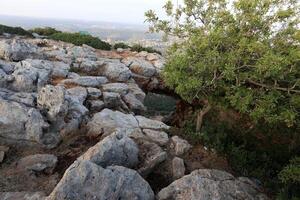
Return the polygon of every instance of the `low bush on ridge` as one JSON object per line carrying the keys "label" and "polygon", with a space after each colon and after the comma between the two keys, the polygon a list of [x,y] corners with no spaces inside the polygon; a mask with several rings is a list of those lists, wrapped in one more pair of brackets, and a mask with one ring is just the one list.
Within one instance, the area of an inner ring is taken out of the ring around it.
{"label": "low bush on ridge", "polygon": [[2,35],[4,33],[13,34],[27,36],[32,36],[32,34],[28,31],[27,31],[20,27],[12,27],[4,25],[1,25],[0,23],[0,35]]}
{"label": "low bush on ridge", "polygon": [[89,35],[77,33],[69,33],[64,32],[60,33],[56,33],[48,37],[51,39],[55,40],[62,41],[74,44],[79,46],[85,44],[97,49],[105,50],[109,50],[111,49],[111,45],[108,43],[103,41],[96,37]]}

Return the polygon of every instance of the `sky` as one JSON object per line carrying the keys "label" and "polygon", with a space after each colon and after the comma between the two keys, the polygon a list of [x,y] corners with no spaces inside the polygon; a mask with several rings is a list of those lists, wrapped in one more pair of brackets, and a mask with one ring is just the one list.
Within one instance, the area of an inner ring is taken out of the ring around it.
{"label": "sky", "polygon": [[143,24],[144,20],[144,12],[150,9],[156,10],[159,15],[162,15],[162,7],[166,0],[0,0],[0,15],[25,16],[31,17],[65,19],[74,19],[92,21],[100,21],[115,22],[137,24]]}

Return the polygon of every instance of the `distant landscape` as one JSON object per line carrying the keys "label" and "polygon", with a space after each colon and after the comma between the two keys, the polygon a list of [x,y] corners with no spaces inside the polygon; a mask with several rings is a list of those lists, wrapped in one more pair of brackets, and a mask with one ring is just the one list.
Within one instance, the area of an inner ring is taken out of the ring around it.
{"label": "distant landscape", "polygon": [[68,32],[84,32],[100,38],[105,41],[110,43],[123,42],[130,44],[135,44],[137,43],[149,47],[154,47],[160,50],[164,48],[169,43],[162,42],[162,38],[160,34],[152,33],[148,33],[147,26],[132,24],[127,24],[111,22],[91,21],[86,21],[59,19],[51,19],[43,18],[25,17],[0,15],[0,24],[11,26],[19,26],[25,29],[30,29],[38,27],[52,27],[58,30]]}

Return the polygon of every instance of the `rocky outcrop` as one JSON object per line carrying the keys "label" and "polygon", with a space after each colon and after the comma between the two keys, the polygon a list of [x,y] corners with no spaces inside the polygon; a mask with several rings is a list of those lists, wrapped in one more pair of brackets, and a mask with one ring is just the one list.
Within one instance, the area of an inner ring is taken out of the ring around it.
{"label": "rocky outcrop", "polygon": [[158,200],[177,199],[188,199],[192,200],[205,199],[231,200],[242,199],[256,200],[269,199],[264,195],[263,195],[251,180],[247,179],[247,181],[242,179],[233,177],[231,174],[222,171],[214,170],[203,169],[201,170],[197,170],[186,176],[174,182],[170,185],[159,192],[157,196]]}
{"label": "rocky outcrop", "polygon": [[[10,165],[6,163],[7,157],[14,153],[0,147],[0,162],[4,163],[9,172],[8,176],[12,175],[10,168],[18,172],[14,179],[6,179],[15,183],[27,180],[35,182],[33,190],[37,193],[29,192],[17,189],[7,193],[0,193],[0,199],[42,199],[53,200],[132,199],[153,200],[155,196],[151,187],[146,180],[153,185],[153,180],[169,186],[161,190],[157,195],[158,199],[256,199],[263,197],[253,183],[245,178],[236,178],[225,172],[213,170],[197,170],[186,176],[183,175],[190,172],[185,167],[185,155],[189,154],[192,147],[187,141],[177,136],[169,137],[170,127],[161,121],[151,119],[142,115],[147,109],[144,104],[145,92],[166,89],[160,76],[165,61],[160,55],[146,52],[131,52],[127,50],[121,50],[108,52],[94,49],[86,45],[76,46],[71,44],[44,39],[32,39],[17,37],[8,39],[0,37],[0,137],[8,140],[10,145],[19,147],[19,142],[29,146],[30,152],[15,154],[19,157]],[[46,184],[47,196],[40,193],[40,178],[42,183]],[[63,177],[57,185],[59,175],[64,173]],[[155,188],[156,193],[162,188]]]}

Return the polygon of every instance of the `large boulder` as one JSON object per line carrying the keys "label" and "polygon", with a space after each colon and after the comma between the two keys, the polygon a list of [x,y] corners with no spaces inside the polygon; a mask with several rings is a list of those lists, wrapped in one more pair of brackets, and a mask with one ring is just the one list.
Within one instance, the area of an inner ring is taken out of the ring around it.
{"label": "large boulder", "polygon": [[78,159],[81,160],[87,160],[91,161],[100,166],[104,167],[115,165],[131,168],[138,164],[138,148],[135,142],[122,132],[118,130],[117,132],[108,136],[91,148]]}
{"label": "large boulder", "polygon": [[179,179],[160,191],[156,197],[160,200],[179,199],[200,200],[198,199],[213,200],[232,200],[241,199],[258,200],[269,199],[264,195],[263,195],[255,185],[255,184],[247,179],[247,181],[240,179],[235,178],[230,174],[224,171],[204,169],[194,171],[189,175],[187,175]]}
{"label": "large boulder", "polygon": [[134,199],[149,200],[154,200],[154,193],[149,185],[136,171],[119,166],[112,166],[105,169],[89,161],[75,161],[66,171],[63,177],[56,187],[47,198],[47,200],[59,200],[63,199],[68,200],[94,200],[119,199],[130,200]]}
{"label": "large boulder", "polygon": [[88,134],[91,136],[98,136],[103,134],[108,135],[117,130],[121,128],[130,129],[134,129],[139,127],[136,118],[131,114],[125,114],[121,112],[117,111],[113,111],[109,109],[105,109],[100,112],[95,114],[92,119],[87,125],[88,129]]}

